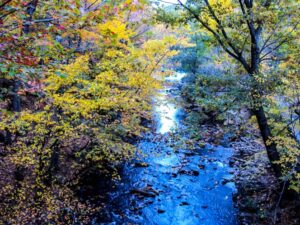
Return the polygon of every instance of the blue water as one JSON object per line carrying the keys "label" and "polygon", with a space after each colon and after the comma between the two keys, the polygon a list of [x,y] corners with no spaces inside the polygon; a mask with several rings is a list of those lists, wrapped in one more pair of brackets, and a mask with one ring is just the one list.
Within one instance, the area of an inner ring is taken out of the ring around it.
{"label": "blue water", "polygon": [[[236,210],[233,205],[232,195],[235,191],[234,183],[230,182],[222,184],[223,180],[232,178],[229,172],[228,159],[233,153],[233,149],[208,145],[204,147],[197,146],[192,151],[181,144],[189,140],[188,125],[184,126],[182,122],[184,116],[183,109],[177,104],[180,100],[178,87],[184,74],[178,73],[168,79],[164,90],[161,90],[154,102],[154,118],[156,122],[153,131],[148,133],[138,145],[140,150],[134,161],[125,166],[121,180],[117,185],[116,191],[111,193],[110,207],[109,212],[111,220],[108,224],[183,225],[236,225]],[[149,196],[133,193],[132,190],[142,190],[154,196]],[[136,167],[135,162],[147,163],[148,167]]]}

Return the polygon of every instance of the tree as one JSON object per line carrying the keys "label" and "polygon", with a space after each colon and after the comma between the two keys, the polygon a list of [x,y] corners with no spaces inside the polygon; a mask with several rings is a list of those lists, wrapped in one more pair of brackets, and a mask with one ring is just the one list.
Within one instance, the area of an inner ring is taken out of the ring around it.
{"label": "tree", "polygon": [[284,1],[241,0],[237,1],[233,0],[224,0],[220,1],[212,0],[195,1],[191,0],[184,3],[178,0],[179,5],[183,7],[201,26],[213,36],[218,44],[233,58],[241,65],[249,78],[249,94],[252,98],[250,109],[256,117],[263,140],[270,160],[277,177],[281,177],[282,171],[281,165],[277,163],[280,159],[280,152],[279,152],[265,111],[266,93],[263,86],[262,78],[267,71],[262,70],[264,63],[274,60],[276,51],[293,39],[296,35],[296,30],[298,27],[298,10],[299,4],[295,1]]}
{"label": "tree", "polygon": [[93,173],[112,179],[117,177],[117,168],[133,156],[136,149],[133,143],[146,128],[141,125],[141,118],[149,115],[151,96],[162,82],[153,75],[162,76],[166,73],[159,69],[166,60],[177,53],[172,47],[177,44],[175,37],[155,38],[147,33],[139,33],[141,27],[152,27],[147,18],[142,20],[138,17],[149,5],[143,1],[122,0],[114,1],[80,1],[76,0],[60,1],[41,1],[34,1],[10,1],[0,7],[1,12],[9,12],[0,31],[1,69],[1,85],[10,89],[16,82],[20,83],[19,89],[12,92],[22,99],[22,108],[15,110],[6,104],[7,94],[1,102],[0,119],[0,155],[1,159],[0,178],[0,214],[1,222],[19,224],[29,223],[38,224],[53,223],[58,224],[89,223],[98,207],[78,197],[78,193],[82,188],[82,180]]}

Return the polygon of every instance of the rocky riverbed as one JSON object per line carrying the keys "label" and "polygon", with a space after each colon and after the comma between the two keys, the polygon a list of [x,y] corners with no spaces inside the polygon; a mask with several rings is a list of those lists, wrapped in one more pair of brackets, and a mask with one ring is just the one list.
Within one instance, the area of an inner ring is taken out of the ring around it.
{"label": "rocky riverbed", "polygon": [[[138,144],[139,152],[134,160],[125,166],[121,175],[122,179],[116,184],[116,189],[110,193],[108,206],[106,208],[106,220],[104,224],[129,224],[190,225],[196,224],[233,225],[237,224],[237,214],[232,197],[236,190],[233,180],[233,172],[229,165],[229,159],[234,154],[233,149],[210,143],[200,140],[196,141],[191,139],[189,125],[185,120],[186,113],[180,105],[181,100],[180,93],[180,83],[184,74],[178,73],[168,78],[165,89],[160,92],[154,102],[154,127]],[[203,126],[203,130],[199,132],[205,139],[214,128]]]}
{"label": "rocky riverbed", "polygon": [[[134,160],[126,164],[121,172],[121,179],[112,186],[100,220],[95,220],[95,224],[122,224],[193,225],[235,225],[239,224],[248,225],[267,225],[276,224],[280,225],[299,224],[299,201],[290,201],[288,206],[284,201],[278,202],[280,197],[280,186],[273,174],[263,145],[258,132],[255,128],[249,127],[248,131],[238,135],[217,124],[196,124],[187,118],[189,114],[180,95],[181,79],[185,77],[183,73],[178,73],[168,79],[164,88],[154,100],[154,116],[150,131],[144,135],[137,145],[139,149]],[[238,127],[229,130],[236,130],[240,133]]]}

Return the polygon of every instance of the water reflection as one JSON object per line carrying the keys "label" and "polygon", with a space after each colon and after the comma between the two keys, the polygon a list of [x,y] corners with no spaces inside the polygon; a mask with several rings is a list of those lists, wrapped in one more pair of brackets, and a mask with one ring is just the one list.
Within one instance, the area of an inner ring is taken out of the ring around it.
{"label": "water reflection", "polygon": [[156,98],[155,107],[155,113],[157,116],[158,124],[157,129],[157,133],[164,134],[169,132],[173,130],[176,126],[178,122],[176,118],[179,111],[178,107],[171,101],[170,102],[170,98],[169,93],[173,90],[170,88],[174,83],[178,83],[187,75],[184,73],[178,72],[173,75],[166,78],[165,81],[169,83],[169,85],[166,85],[165,90],[160,92],[160,96]]}
{"label": "water reflection", "polygon": [[176,117],[177,109],[174,104],[170,103],[167,99],[168,97],[166,93],[164,93],[159,97],[157,101],[157,105],[155,108],[156,113],[159,118],[158,119],[158,127],[157,132],[163,134],[169,132],[176,127]]}
{"label": "water reflection", "polygon": [[172,82],[179,83],[186,75],[186,73],[178,72],[177,71],[174,75],[170,76],[165,79],[167,82]]}

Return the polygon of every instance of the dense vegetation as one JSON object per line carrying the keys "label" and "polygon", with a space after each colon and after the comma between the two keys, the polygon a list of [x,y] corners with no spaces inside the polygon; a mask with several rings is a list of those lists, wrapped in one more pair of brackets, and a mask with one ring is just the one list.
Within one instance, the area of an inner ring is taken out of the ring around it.
{"label": "dense vegetation", "polygon": [[[96,173],[112,179],[118,176],[117,168],[131,158],[136,151],[134,142],[146,128],[142,125],[142,121],[151,117],[151,96],[160,88],[162,77],[169,74],[168,68],[162,66],[167,60],[180,61],[184,70],[194,75],[194,81],[188,88],[187,95],[202,111],[211,122],[242,116],[239,111],[245,108],[251,112],[252,119],[241,119],[240,128],[250,122],[257,125],[265,145],[271,165],[283,186],[298,192],[300,191],[299,154],[300,106],[299,51],[299,1],[239,0],[201,0],[174,1],[167,7],[159,7],[147,0],[68,0],[64,1],[26,0],[2,0],[0,4],[0,207],[0,223],[15,224],[68,224],[79,223],[88,224],[99,207],[80,197],[83,178]],[[181,33],[189,35],[191,45],[187,44]],[[208,62],[213,62],[214,70],[207,66]],[[172,33],[166,27],[173,28]]]}
{"label": "dense vegetation", "polygon": [[[271,163],[277,177],[292,182],[291,188],[299,192],[299,135],[299,80],[299,72],[297,58],[299,54],[299,3],[295,1],[233,1],[229,0],[217,1],[188,1],[184,2],[179,0],[173,9],[168,9],[170,15],[165,19],[166,10],[161,10],[159,18],[164,22],[177,24],[184,20],[192,23],[193,37],[196,47],[188,49],[188,54],[182,54],[177,57],[182,57],[183,67],[196,75],[195,85],[191,88],[192,98],[210,114],[216,116],[216,112],[220,114],[236,112],[245,107],[251,111],[261,133]],[[214,70],[199,65],[214,61]],[[210,53],[211,57],[207,61],[203,56],[203,48]]]}
{"label": "dense vegetation", "polygon": [[[126,0],[116,1],[2,1],[0,6],[1,72],[1,112],[0,116],[1,154],[0,184],[1,220],[15,224],[38,223],[63,223],[68,224],[74,222],[73,214],[80,221],[87,222],[89,214],[96,210],[87,203],[80,203],[73,191],[83,177],[88,176],[93,171],[115,177],[117,166],[132,155],[134,151],[132,141],[142,132],[141,119],[149,117],[149,97],[160,85],[159,80],[153,77],[155,71],[157,76],[163,75],[158,70],[165,59],[175,54],[170,48],[177,41],[171,37],[157,38],[149,32],[152,21],[150,7],[146,2]],[[156,29],[163,33],[163,27]]]}

